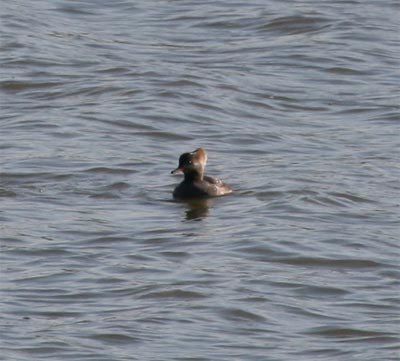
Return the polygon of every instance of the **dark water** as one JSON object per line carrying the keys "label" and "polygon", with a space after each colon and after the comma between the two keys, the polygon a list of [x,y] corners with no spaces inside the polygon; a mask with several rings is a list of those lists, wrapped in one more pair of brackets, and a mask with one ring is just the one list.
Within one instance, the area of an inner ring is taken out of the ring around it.
{"label": "dark water", "polygon": [[[399,160],[400,8],[398,0],[274,1],[117,1],[18,0],[1,2],[1,177],[0,181],[1,283],[1,360],[190,360],[194,361],[275,360],[399,360]],[[209,152],[208,174],[221,176],[235,188],[235,195],[196,203],[173,202],[171,192],[180,179],[169,174],[176,166],[179,154],[203,145]]]}

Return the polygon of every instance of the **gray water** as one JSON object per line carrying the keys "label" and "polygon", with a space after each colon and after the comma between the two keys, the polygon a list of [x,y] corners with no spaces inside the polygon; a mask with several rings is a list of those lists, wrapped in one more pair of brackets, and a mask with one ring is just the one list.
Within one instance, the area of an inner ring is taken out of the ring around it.
{"label": "gray water", "polygon": [[[0,217],[1,249],[1,360],[20,361],[43,360],[182,360],[213,361],[252,360],[290,361],[295,360],[399,360],[399,174],[400,7],[398,0],[271,1],[174,1],[2,0],[1,5],[1,140]],[[209,151],[208,174],[221,177],[235,189],[234,195],[197,202],[175,202],[170,194],[182,178],[170,175],[181,153],[203,146]]]}

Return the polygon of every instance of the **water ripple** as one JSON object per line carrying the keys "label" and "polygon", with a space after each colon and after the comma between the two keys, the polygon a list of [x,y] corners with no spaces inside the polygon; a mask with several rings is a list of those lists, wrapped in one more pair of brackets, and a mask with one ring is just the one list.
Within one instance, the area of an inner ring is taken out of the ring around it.
{"label": "water ripple", "polygon": [[[9,360],[200,360],[204,361],[247,360],[397,360],[399,298],[398,241],[399,208],[398,123],[398,2],[367,1],[299,2],[254,0],[250,2],[209,1],[107,2],[35,0],[2,3],[1,101],[2,113],[0,191],[2,358]],[[231,196],[195,202],[174,202],[171,191],[182,178],[170,176],[181,154],[201,146],[209,150],[207,173],[224,179],[236,190]]]}

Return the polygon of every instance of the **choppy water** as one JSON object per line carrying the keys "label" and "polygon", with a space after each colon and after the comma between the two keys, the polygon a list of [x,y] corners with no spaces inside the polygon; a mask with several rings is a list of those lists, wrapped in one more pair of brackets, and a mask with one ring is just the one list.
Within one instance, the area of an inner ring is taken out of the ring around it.
{"label": "choppy water", "polygon": [[[260,360],[399,360],[399,337],[399,125],[399,4],[397,0],[275,1],[119,1],[18,0],[1,2],[1,168],[0,191],[2,360],[192,360],[205,361]],[[173,202],[171,192],[180,179],[169,174],[176,165],[179,154],[203,145],[209,152],[208,174],[221,176],[235,188],[235,195],[196,203]]]}

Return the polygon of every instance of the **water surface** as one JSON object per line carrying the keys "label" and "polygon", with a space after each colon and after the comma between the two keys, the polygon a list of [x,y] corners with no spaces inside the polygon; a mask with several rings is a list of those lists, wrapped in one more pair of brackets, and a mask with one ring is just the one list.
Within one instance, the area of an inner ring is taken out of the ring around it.
{"label": "water surface", "polygon": [[[225,1],[24,1],[4,1],[1,6],[1,159],[0,190],[2,359],[19,361],[44,360],[185,360],[212,361],[253,360],[398,360],[399,356],[399,114],[399,6],[397,1],[251,1],[244,3]],[[182,178],[170,176],[181,153],[203,146],[209,151],[208,173],[224,178],[236,191],[232,196],[196,202],[174,202],[171,191]]]}

